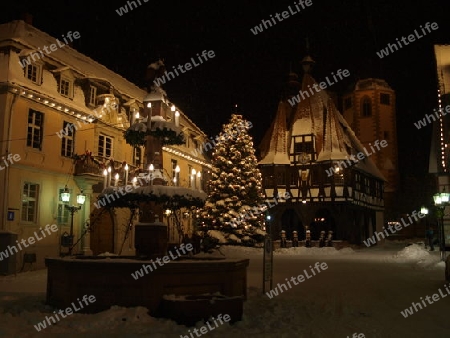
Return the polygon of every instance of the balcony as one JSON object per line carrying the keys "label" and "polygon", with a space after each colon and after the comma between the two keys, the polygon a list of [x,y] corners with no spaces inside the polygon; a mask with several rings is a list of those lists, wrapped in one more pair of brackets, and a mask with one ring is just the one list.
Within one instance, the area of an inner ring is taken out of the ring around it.
{"label": "balcony", "polygon": [[117,174],[119,174],[119,177],[123,184],[125,184],[124,180],[126,175],[125,165],[128,165],[128,180],[127,184],[131,182],[132,178],[139,175],[139,173],[147,172],[138,167],[128,164],[125,161],[121,162],[109,159],[104,157],[91,155],[92,154],[85,154],[81,155],[75,155],[74,159],[75,165],[74,176],[89,176],[93,178],[97,178],[99,182],[104,178],[103,171],[109,167],[111,168],[111,175],[113,178]]}

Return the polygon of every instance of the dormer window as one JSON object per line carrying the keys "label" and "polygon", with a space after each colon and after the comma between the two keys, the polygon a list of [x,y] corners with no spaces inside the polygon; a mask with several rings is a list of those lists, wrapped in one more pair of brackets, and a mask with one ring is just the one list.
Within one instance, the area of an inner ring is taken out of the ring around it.
{"label": "dormer window", "polygon": [[57,91],[63,96],[68,98],[73,99],[74,95],[74,86],[75,76],[74,76],[72,71],[67,67],[63,67],[51,72],[55,73],[55,78],[57,82],[58,86]]}
{"label": "dormer window", "polygon": [[[42,66],[41,64],[33,63],[29,63],[31,64],[27,64],[24,68],[24,74],[25,78],[26,78],[39,86],[42,82]],[[23,63],[26,64],[26,62]]]}
{"label": "dormer window", "polygon": [[95,106],[96,103],[97,89],[95,86],[90,86],[89,95],[89,104],[93,106]]}
{"label": "dormer window", "polygon": [[61,76],[59,87],[59,93],[64,96],[71,98],[73,97],[73,84],[68,78],[62,77]]}
{"label": "dormer window", "polygon": [[314,137],[311,133],[306,135],[298,135],[292,137],[291,150],[291,161],[301,164],[306,164],[311,161],[315,160]]}

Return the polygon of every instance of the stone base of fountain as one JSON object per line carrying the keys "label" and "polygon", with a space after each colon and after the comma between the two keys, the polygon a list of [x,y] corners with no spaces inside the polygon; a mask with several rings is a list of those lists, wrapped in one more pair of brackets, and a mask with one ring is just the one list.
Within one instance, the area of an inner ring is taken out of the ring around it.
{"label": "stone base of fountain", "polygon": [[[97,298],[95,302],[83,308],[80,312],[93,313],[109,309],[113,305],[128,307],[143,306],[148,308],[150,315],[154,316],[161,315],[173,319],[179,315],[181,321],[189,322],[192,318],[183,318],[183,309],[170,308],[168,303],[163,304],[164,295],[184,296],[221,295],[223,307],[211,307],[205,303],[197,302],[196,306],[204,311],[199,313],[203,318],[210,310],[212,316],[216,313],[229,314],[235,320],[239,320],[242,314],[242,303],[246,298],[246,270],[249,263],[248,259],[238,259],[204,260],[179,258],[161,266],[148,260],[133,259],[128,257],[97,257],[69,258],[46,258],[45,262],[48,269],[47,290],[47,303],[60,309],[67,308],[80,297],[93,295]],[[148,267],[154,265],[158,267],[151,272]],[[136,276],[136,271],[141,271],[142,277]],[[147,273],[143,269],[143,264],[147,265]],[[241,299],[228,302],[224,299]]]}

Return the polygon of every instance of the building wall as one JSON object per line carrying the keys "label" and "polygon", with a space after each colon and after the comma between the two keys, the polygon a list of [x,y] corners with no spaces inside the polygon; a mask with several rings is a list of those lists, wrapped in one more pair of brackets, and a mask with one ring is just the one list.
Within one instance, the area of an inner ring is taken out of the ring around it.
{"label": "building wall", "polygon": [[[58,231],[14,255],[18,268],[21,267],[24,252],[37,253],[37,268],[44,267],[44,257],[59,255],[61,234],[70,231],[70,217],[58,222],[58,210],[62,213],[60,197],[60,190],[67,186],[71,192],[71,205],[76,204],[76,195],[83,189],[87,197],[86,202],[74,216],[74,234],[76,242],[84,231],[86,222],[93,222],[95,218],[91,213],[99,212],[94,204],[103,187],[103,168],[91,162],[90,172],[77,172],[81,159],[76,160],[61,155],[62,140],[56,133],[62,130],[64,121],[74,123],[76,127],[73,154],[80,156],[87,152],[97,157],[99,150],[99,135],[105,135],[113,138],[113,151],[111,155],[117,165],[124,162],[133,165],[133,148],[125,142],[123,134],[135,112],[143,109],[143,98],[146,92],[121,79],[119,84],[104,82],[114,80],[119,76],[110,71],[111,79],[97,80],[71,69],[76,67],[63,58],[57,58],[59,52],[52,54],[53,59],[40,60],[42,82],[38,84],[27,78],[26,73],[19,63],[19,53],[26,48],[18,43],[0,40],[0,120],[6,122],[0,124],[0,158],[8,153],[20,155],[21,160],[0,171],[0,230],[18,232],[19,240],[26,239],[47,224],[58,224]],[[171,159],[176,159],[180,167],[180,185],[189,187],[189,166],[198,172],[207,173],[209,165],[204,153],[194,154],[194,137],[200,145],[206,140],[206,135],[178,108],[180,114],[180,124],[189,135],[189,146],[170,146],[163,150],[164,171],[172,185]],[[133,254],[134,231],[124,243],[125,231],[130,214],[129,210],[117,209],[113,216],[102,216],[102,226],[114,225],[114,252],[118,253],[124,242],[122,254]],[[40,150],[27,146],[28,116],[30,109],[40,112],[44,115],[42,146]],[[36,216],[32,222],[25,222],[20,218],[23,211],[23,190],[26,183],[38,184]],[[73,97],[69,98],[59,94],[58,73],[56,69],[75,74],[73,82]],[[83,117],[92,113],[104,103],[107,111],[91,123],[84,123]],[[75,246],[73,253],[89,252],[90,241],[89,234]],[[164,117],[173,121],[172,103],[166,99],[162,102]],[[94,85],[98,89],[96,104],[90,104],[87,98],[89,85]],[[73,50],[78,58],[84,58],[100,72],[106,72],[104,67]],[[183,231],[193,231],[191,216],[183,218]],[[107,96],[118,103],[116,108],[104,102]],[[143,149],[140,169],[145,171],[146,161]],[[8,211],[14,211],[14,220],[7,220]],[[116,89],[120,86],[131,89],[127,92]],[[110,159],[102,158],[103,163]]]}
{"label": "building wall", "polygon": [[[348,94],[343,96],[343,115],[354,131],[357,137],[370,153],[374,153],[371,155],[375,163],[387,180],[385,187],[385,193],[391,193],[397,191],[399,183],[398,164],[398,152],[396,122],[396,98],[395,93],[391,88],[383,84],[384,80],[372,79],[366,79],[358,82],[354,91]],[[364,98],[370,99],[371,109],[371,116],[364,116]],[[388,146],[379,150],[374,145],[375,140],[387,140]],[[390,99],[389,105],[381,103],[381,94],[388,94]],[[351,106],[347,105],[350,99]]]}

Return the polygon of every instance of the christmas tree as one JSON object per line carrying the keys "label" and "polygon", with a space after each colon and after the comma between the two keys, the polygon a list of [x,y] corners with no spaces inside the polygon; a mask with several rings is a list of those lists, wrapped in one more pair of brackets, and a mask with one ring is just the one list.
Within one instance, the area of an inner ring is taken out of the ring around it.
{"label": "christmas tree", "polygon": [[212,177],[208,183],[209,194],[204,207],[199,212],[199,224],[209,230],[219,230],[227,234],[230,241],[240,242],[248,240],[265,234],[260,230],[264,225],[264,212],[267,207],[264,203],[264,199],[262,187],[262,177],[257,165],[257,160],[251,136],[247,132],[253,125],[248,121],[244,120],[242,115],[233,114],[229,123],[223,126],[222,132],[215,138],[212,156]]}

